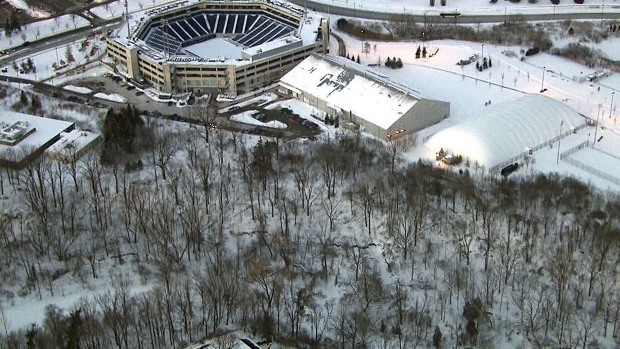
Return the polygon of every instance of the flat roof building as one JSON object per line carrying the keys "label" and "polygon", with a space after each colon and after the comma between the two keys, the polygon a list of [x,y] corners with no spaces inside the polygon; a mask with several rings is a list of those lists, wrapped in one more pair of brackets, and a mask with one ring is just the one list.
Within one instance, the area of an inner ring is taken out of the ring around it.
{"label": "flat roof building", "polygon": [[2,111],[0,119],[0,165],[9,167],[18,168],[23,167],[43,153],[43,151],[59,139],[62,132],[71,132],[74,128],[74,123],[52,119],[7,111]]}
{"label": "flat roof building", "polygon": [[426,98],[413,89],[398,84],[368,68],[344,58],[313,54],[282,77],[280,81],[280,91],[303,101],[317,108],[332,117],[339,116],[341,120],[350,121],[358,125],[365,131],[381,139],[393,139],[406,135],[410,135],[448,117],[450,113],[450,104],[446,102]]}

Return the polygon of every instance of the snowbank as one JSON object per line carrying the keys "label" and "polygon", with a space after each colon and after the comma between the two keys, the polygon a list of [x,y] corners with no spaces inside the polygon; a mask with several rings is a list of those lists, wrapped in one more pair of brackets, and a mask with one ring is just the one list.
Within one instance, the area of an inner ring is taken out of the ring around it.
{"label": "snowbank", "polygon": [[251,115],[258,111],[247,111],[240,114],[237,114],[230,117],[230,120],[233,121],[252,125],[280,129],[285,129],[289,126],[279,121],[274,120],[265,123],[254,119]]}
{"label": "snowbank", "polygon": [[117,94],[95,93],[97,94],[94,94],[94,97],[104,99],[111,101],[120,103],[124,103],[128,100],[124,97]]}
{"label": "snowbank", "polygon": [[93,90],[89,89],[90,88],[76,86],[72,85],[68,85],[63,87],[64,90],[70,91],[82,94],[89,94],[93,92]]}

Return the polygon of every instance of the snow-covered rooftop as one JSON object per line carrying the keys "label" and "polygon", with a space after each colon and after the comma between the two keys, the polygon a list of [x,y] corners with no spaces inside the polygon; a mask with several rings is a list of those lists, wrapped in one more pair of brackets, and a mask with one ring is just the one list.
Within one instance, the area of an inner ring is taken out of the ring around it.
{"label": "snow-covered rooftop", "polygon": [[12,146],[4,144],[0,144],[0,159],[9,162],[19,162],[48,142],[73,126],[74,123],[35,116],[7,111],[3,111],[0,119],[2,124],[8,126],[18,122],[27,123],[29,127],[34,128],[34,132],[30,133],[16,144]]}
{"label": "snow-covered rooftop", "polygon": [[304,91],[325,101],[330,105],[351,112],[359,117],[384,129],[388,128],[398,120],[423,97],[415,91],[399,85],[387,78],[382,77],[376,73],[366,69],[362,66],[341,57],[329,57],[313,54],[280,79],[284,87],[291,87]]}
{"label": "snow-covered rooftop", "polygon": [[[286,46],[296,47],[300,42],[303,46],[315,44],[321,22],[325,17],[315,12],[306,12],[302,9],[289,4],[277,2],[271,4],[300,17],[300,24],[292,34],[266,42],[260,45],[245,48],[241,45],[236,45],[229,39],[216,38],[208,40],[185,47],[176,54],[171,56],[170,60],[177,61],[212,64],[216,58],[218,63],[232,64],[238,66],[246,65],[251,61],[247,58],[265,52],[276,51]],[[149,17],[172,11],[177,11],[181,8],[200,2],[199,0],[186,0],[167,4],[162,6],[135,12],[129,15],[129,28],[125,24],[119,29],[114,37],[116,41],[127,47],[139,47],[141,52],[154,59],[163,61],[167,58],[163,53],[152,48],[140,38],[136,37],[136,34],[142,26],[146,25]],[[254,3],[262,1],[237,1],[235,3]],[[131,29],[131,39],[127,31]],[[259,55],[257,59],[264,58],[263,55]]]}
{"label": "snow-covered rooftop", "polygon": [[67,133],[61,133],[61,139],[56,142],[47,149],[46,152],[51,158],[55,158],[61,160],[65,160],[69,161],[73,159],[74,155],[79,155],[94,142],[100,140],[100,135],[92,132],[77,130],[73,130]]}
{"label": "snow-covered rooftop", "polygon": [[482,114],[466,121],[440,131],[431,137],[425,145],[431,150],[436,152],[442,148],[450,153],[462,155],[464,159],[469,159],[472,163],[477,162],[487,168],[491,168],[559,136],[561,132],[565,133],[586,123],[585,118],[574,110],[560,101],[538,94],[530,94],[513,101],[509,101],[491,106]]}

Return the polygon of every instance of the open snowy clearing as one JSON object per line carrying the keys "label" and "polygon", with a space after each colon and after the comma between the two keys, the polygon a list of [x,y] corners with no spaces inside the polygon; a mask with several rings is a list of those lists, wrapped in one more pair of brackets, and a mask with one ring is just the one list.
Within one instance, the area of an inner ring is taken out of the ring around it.
{"label": "open snowy clearing", "polygon": [[[600,112],[600,123],[605,128],[616,132],[620,129],[616,102],[610,115],[612,93],[620,94],[620,86],[616,82],[620,74],[614,74],[595,83],[578,83],[580,78],[594,73],[596,69],[588,68],[563,58],[544,53],[537,54],[521,61],[521,50],[527,48],[516,46],[484,45],[476,43],[445,40],[422,43],[421,41],[388,43],[384,42],[369,42],[372,48],[368,54],[362,52],[362,41],[340,33],[351,55],[360,57],[361,65],[384,63],[388,56],[402,59],[404,67],[400,69],[392,69],[384,66],[366,67],[395,81],[418,91],[426,97],[451,102],[451,112],[449,118],[418,133],[417,145],[408,151],[408,158],[414,162],[419,158],[435,161],[435,153],[440,149],[430,149],[424,145],[424,140],[438,131],[481,114],[489,102],[493,105],[513,100],[529,93],[539,93],[543,87],[547,89],[543,94],[564,103],[583,115],[595,121]],[[590,181],[602,189],[612,188],[618,190],[620,186],[612,183],[565,162],[556,165],[557,152],[555,147],[540,150],[535,153],[531,171],[558,172],[577,176],[585,181]],[[480,73],[474,64],[460,66],[455,63],[476,54],[491,59],[492,67]],[[563,150],[587,140],[588,134],[595,135],[594,127],[589,127],[561,141]],[[428,52],[437,52],[433,57],[415,59],[416,47],[426,45]],[[607,172],[616,168],[614,162],[596,161],[597,167],[605,167]],[[611,146],[609,152],[620,157],[620,148]],[[614,137],[605,136],[599,144],[614,142]],[[609,47],[614,47],[618,41],[609,42]],[[605,133],[599,129],[599,135]]]}

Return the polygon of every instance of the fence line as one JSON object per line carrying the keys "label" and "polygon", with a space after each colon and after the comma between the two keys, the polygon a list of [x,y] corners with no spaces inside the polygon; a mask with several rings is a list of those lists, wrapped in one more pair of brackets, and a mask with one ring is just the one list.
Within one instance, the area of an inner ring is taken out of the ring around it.
{"label": "fence line", "polygon": [[620,186],[620,179],[607,173],[605,173],[581,162],[570,157],[570,155],[588,146],[590,141],[586,141],[581,143],[576,146],[571,148],[566,151],[561,153],[560,158],[561,160],[566,162],[585,171],[598,177],[613,183]]}
{"label": "fence line", "polygon": [[516,162],[530,155],[530,153],[538,150],[549,145],[578,131],[588,126],[586,123],[584,123],[553,138],[552,139],[538,145],[525,152],[521,153],[490,168],[489,171],[490,174],[494,174],[498,172],[503,168],[508,165]]}

